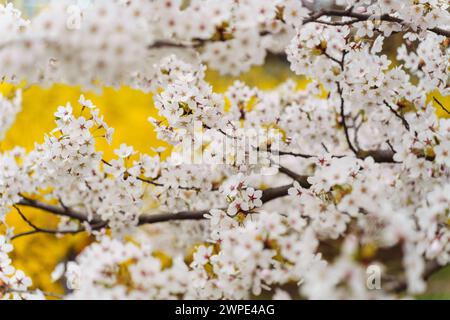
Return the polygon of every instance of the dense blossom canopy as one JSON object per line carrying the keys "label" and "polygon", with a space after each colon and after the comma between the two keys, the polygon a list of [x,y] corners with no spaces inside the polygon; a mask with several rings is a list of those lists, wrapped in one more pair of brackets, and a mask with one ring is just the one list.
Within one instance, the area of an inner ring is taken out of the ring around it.
{"label": "dense blossom canopy", "polygon": [[[321,1],[264,0],[105,0],[82,6],[59,0],[28,21],[12,5],[0,6],[0,76],[6,82],[49,84],[57,82],[79,85],[86,89],[125,84],[153,94],[160,117],[148,119],[160,138],[173,146],[170,156],[164,159],[159,148],[146,155],[123,143],[115,152],[115,157],[107,160],[97,146],[100,139],[112,141],[114,132],[92,102],[81,96],[78,105],[61,105],[55,114],[55,128],[30,153],[20,148],[0,151],[0,219],[6,224],[5,215],[14,209],[29,225],[32,231],[18,235],[11,226],[0,238],[0,298],[43,298],[46,294],[33,286],[31,279],[11,266],[10,253],[16,238],[39,232],[59,235],[86,232],[94,239],[74,260],[58,266],[53,275],[67,280],[68,298],[137,299],[172,298],[243,299],[265,294],[275,298],[379,298],[424,292],[428,275],[450,263],[450,118],[436,116],[436,106],[448,116],[449,110],[435,94],[448,95],[450,16],[446,0],[343,0],[324,6]],[[268,53],[286,57],[294,73],[311,79],[305,90],[299,90],[292,79],[266,92],[237,81],[223,94],[215,92],[205,79],[206,67],[234,76],[264,62]],[[13,121],[21,106],[21,91],[10,97],[0,97],[0,140]],[[57,230],[37,226],[25,216],[25,207],[39,208],[61,218]],[[367,268],[375,266],[382,271],[382,287],[376,290],[367,285]],[[398,33],[403,41],[388,58],[383,43]]]}

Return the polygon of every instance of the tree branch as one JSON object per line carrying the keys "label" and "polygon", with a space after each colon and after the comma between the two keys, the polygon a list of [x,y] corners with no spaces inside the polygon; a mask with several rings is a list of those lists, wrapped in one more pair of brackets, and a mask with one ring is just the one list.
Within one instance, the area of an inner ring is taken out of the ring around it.
{"label": "tree branch", "polygon": [[381,149],[379,150],[360,150],[356,156],[360,159],[364,159],[368,157],[372,157],[376,163],[400,163],[393,159],[395,153],[391,150],[386,149],[386,150]]}
{"label": "tree branch", "polygon": [[200,220],[205,219],[205,214],[209,214],[209,210],[200,210],[198,211],[184,211],[176,213],[147,214],[141,215],[139,218],[138,225],[151,224],[162,222],[178,220]]}
{"label": "tree branch", "polygon": [[[31,207],[44,210],[60,216],[64,216],[78,220],[82,222],[89,222],[88,216],[69,208],[64,208],[57,206],[52,205],[32,199],[28,198],[23,195],[19,195],[23,198],[16,204],[23,206]],[[102,222],[99,220],[95,220],[95,219],[90,222],[95,223]]]}
{"label": "tree branch", "polygon": [[[147,214],[144,214],[139,217],[138,225],[149,224],[171,221],[182,220],[200,220],[205,219],[205,215],[209,213],[210,210],[200,210],[198,211],[184,211],[176,213]],[[286,196],[288,195],[288,191],[292,186],[292,184],[290,184],[277,187],[275,187],[264,190],[262,195],[261,200],[263,204],[275,199]],[[301,176],[303,180],[299,181],[302,186],[309,188],[310,184],[305,181],[307,176]]]}
{"label": "tree branch", "polygon": [[42,228],[37,226],[23,214],[19,207],[18,208],[15,204],[14,207],[23,220],[31,227],[33,228],[33,230],[18,234],[15,235],[11,237],[11,240],[13,240],[21,237],[38,233],[44,233],[57,235],[60,234],[76,234],[87,230],[83,227],[75,230],[66,230],[50,229]]}
{"label": "tree branch", "polygon": [[397,112],[388,102],[384,100],[383,102],[396,117],[400,119],[403,125],[408,131],[410,130],[410,126],[409,124],[404,117]]}
{"label": "tree branch", "polygon": [[307,181],[308,177],[309,176],[304,175],[300,175],[296,173],[285,167],[281,166],[279,168],[279,172],[285,174],[290,177],[296,181],[300,182],[299,183],[302,187],[307,189],[310,188],[311,184]]}
{"label": "tree branch", "polygon": [[[312,14],[311,16],[303,21],[303,24],[314,22],[323,23],[323,21],[317,20],[324,16],[335,17],[343,17],[354,18],[353,20],[340,22],[335,25],[350,25],[359,22],[370,20],[375,20],[389,22],[397,23],[405,27],[410,28],[409,24],[400,18],[394,17],[388,14],[378,15],[374,15],[362,13],[353,12],[352,10],[336,10],[330,9],[328,10],[322,10]],[[450,37],[450,31],[441,28],[435,27],[427,30],[443,36]]]}
{"label": "tree branch", "polygon": [[358,155],[358,151],[353,145],[350,138],[349,131],[348,127],[346,123],[345,106],[345,104],[342,93],[342,88],[339,82],[337,82],[338,91],[340,98],[340,109],[341,123],[344,129],[345,136],[348,146],[355,155]]}
{"label": "tree branch", "polygon": [[[61,207],[49,204],[36,200],[25,198],[22,195],[22,200],[17,203],[18,205],[40,209],[60,216],[64,216],[78,220],[82,222],[89,222],[94,228],[107,227],[107,222],[96,220],[89,221],[87,215],[76,211],[72,209],[65,209]],[[182,220],[200,220],[206,218],[203,216],[211,210],[201,210],[199,211],[183,211],[175,213],[144,214],[139,217],[138,225],[150,224],[169,221]],[[293,184],[289,184],[284,186],[271,188],[263,190],[263,194],[261,199],[264,204],[274,199],[288,195],[288,190]],[[75,231],[62,231],[37,228],[43,231],[34,230],[19,236],[41,232],[56,233],[72,233]],[[308,189],[310,185],[307,181],[307,177],[298,175],[297,174],[300,184]],[[76,230],[77,232],[86,231],[87,230]],[[15,239],[20,235],[16,235]]]}
{"label": "tree branch", "polygon": [[[410,25],[406,21],[388,14],[378,15],[373,15],[365,13],[360,13],[354,12],[351,7],[350,10],[343,10],[331,9],[314,12],[307,18],[303,20],[303,24],[314,23],[318,23],[335,26],[350,25],[359,22],[370,20],[375,20],[400,24],[402,27],[410,28]],[[187,43],[159,40],[148,46],[148,49],[175,48],[193,48],[193,49],[201,47],[207,43],[221,41],[228,41],[224,39],[217,40],[207,39],[195,39],[191,42]],[[442,36],[450,37],[450,31],[436,27],[426,30]],[[333,21],[331,22],[318,20],[322,17],[343,17],[353,18],[352,20],[346,21]],[[260,36],[264,36],[271,33],[265,31],[260,32]]]}

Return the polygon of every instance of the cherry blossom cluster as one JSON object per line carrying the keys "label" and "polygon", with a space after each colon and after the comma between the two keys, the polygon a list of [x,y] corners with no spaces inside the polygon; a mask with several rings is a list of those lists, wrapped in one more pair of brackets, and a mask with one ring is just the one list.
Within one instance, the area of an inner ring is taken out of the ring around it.
{"label": "cherry blossom cluster", "polygon": [[[196,69],[189,65],[177,60],[175,56],[169,56],[164,60],[159,68],[159,73],[165,75],[160,82],[163,87],[163,91],[156,96],[155,105],[161,116],[167,119],[167,126],[161,126],[159,138],[171,138],[178,142],[185,133],[191,134],[194,127],[194,121],[202,122],[206,126],[211,127],[215,126],[224,113],[224,102],[221,96],[212,92],[212,87],[204,81],[204,67],[202,66]],[[158,124],[156,120],[150,119],[152,123]],[[163,136],[164,133],[169,133],[170,137]],[[166,77],[171,81],[164,81]]]}
{"label": "cherry blossom cluster", "polygon": [[[82,208],[88,213],[87,220],[94,220],[98,217],[105,221],[109,220],[114,225],[116,221],[121,226],[135,223],[138,205],[142,191],[140,187],[141,182],[133,176],[124,176],[126,169],[124,161],[131,155],[131,151],[121,148],[116,151],[119,157],[112,165],[106,166],[102,161],[102,152],[95,150],[96,139],[105,139],[111,142],[111,136],[114,130],[107,125],[92,102],[81,96],[78,109],[79,116],[74,115],[72,107],[69,103],[65,106],[60,106],[54,115],[57,126],[45,139],[44,143],[37,145],[34,150],[26,154],[23,149],[17,148],[2,155],[1,205],[1,218],[9,211],[8,207],[20,201],[21,196],[28,194],[37,194],[39,189],[52,188],[45,196],[48,199],[58,199],[65,206]],[[105,180],[105,175],[115,178]]]}
{"label": "cherry blossom cluster", "polygon": [[[424,292],[428,276],[450,263],[450,112],[441,96],[448,96],[449,16],[446,1],[347,1],[328,8],[306,1],[190,1],[185,4],[175,1],[134,1],[97,2],[84,8],[54,5],[27,23],[12,6],[2,7],[12,38],[0,48],[0,58],[8,62],[0,70],[9,81],[26,78],[30,82],[49,83],[58,80],[85,86],[129,84],[152,93],[158,115],[149,119],[159,138],[171,145],[171,154],[164,159],[160,148],[140,153],[124,142],[109,160],[98,147],[99,138],[111,144],[113,132],[93,103],[82,96],[77,105],[60,106],[55,114],[56,127],[30,153],[18,147],[0,153],[0,217],[18,213],[34,232],[60,235],[84,232],[93,236],[93,241],[72,261],[60,264],[54,271],[54,279],[67,281],[68,298],[135,299],[242,299],[260,296],[277,298],[395,298]],[[284,52],[293,72],[309,79],[306,89],[299,90],[296,81],[288,80],[271,90],[260,90],[237,80],[223,93],[215,92],[205,78],[206,68],[215,68],[224,73],[237,74],[263,61],[267,51]],[[39,208],[61,218],[56,230],[37,226],[25,216],[27,207]],[[13,119],[20,103],[20,93],[13,102],[1,101],[7,106],[4,119]],[[377,291],[368,285],[367,272],[379,269],[381,286]],[[9,253],[13,239],[27,235],[8,228],[7,236],[0,239]],[[403,41],[391,55],[386,48],[394,35]],[[1,277],[11,269],[0,269]],[[64,18],[72,13],[70,23]]]}
{"label": "cherry blossom cluster", "polygon": [[0,141],[3,140],[7,130],[11,127],[15,120],[17,115],[22,109],[22,95],[21,90],[17,90],[12,98],[6,97],[0,94]]}
{"label": "cherry blossom cluster", "polygon": [[240,173],[238,175],[231,177],[225,183],[221,185],[221,190],[223,194],[225,194],[230,203],[227,210],[227,215],[234,216],[241,211],[248,212],[254,209],[262,206],[261,195],[262,197],[262,190],[256,190],[253,188],[246,185],[244,174]]}
{"label": "cherry blossom cluster", "polygon": [[13,249],[12,245],[5,236],[1,235],[0,238],[0,299],[43,299],[44,297],[43,293],[38,290],[32,291],[28,291],[32,283],[31,279],[21,270],[17,269],[13,266],[9,255]]}

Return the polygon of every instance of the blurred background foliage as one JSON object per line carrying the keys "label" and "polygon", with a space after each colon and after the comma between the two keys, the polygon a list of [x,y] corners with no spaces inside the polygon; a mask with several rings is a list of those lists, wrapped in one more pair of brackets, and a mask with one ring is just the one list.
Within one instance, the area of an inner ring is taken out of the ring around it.
{"label": "blurred background foliage", "polygon": [[[153,105],[152,95],[126,87],[118,89],[104,88],[99,92],[87,92],[78,87],[56,84],[49,88],[43,88],[37,85],[20,85],[23,89],[23,107],[13,126],[8,132],[5,139],[0,142],[0,150],[7,150],[19,145],[29,150],[33,149],[35,143],[43,142],[44,134],[50,132],[55,127],[53,115],[58,106],[71,102],[72,106],[77,106],[79,95],[83,94],[99,107],[107,123],[115,129],[112,146],[108,146],[104,141],[98,141],[97,148],[103,150],[107,160],[113,157],[113,150],[122,143],[133,145],[135,149],[141,152],[152,154],[151,147],[166,146],[164,142],[158,140],[152,127],[147,120],[149,116],[157,117],[157,112]],[[63,293],[64,289],[63,284],[51,282],[51,273],[59,262],[73,259],[81,249],[91,241],[84,235],[66,235],[57,239],[52,235],[37,234],[14,240],[15,249],[12,256],[15,266],[24,270],[33,280],[34,286],[48,292]],[[256,67],[236,78],[223,76],[212,70],[207,70],[207,81],[213,85],[215,92],[222,92],[236,80],[241,80],[251,86],[266,90],[272,89],[289,78],[294,78],[298,83],[300,88],[305,86],[308,81],[294,76],[286,62],[276,57],[269,57],[265,65]],[[450,299],[450,269],[446,269],[433,276],[430,280],[430,287],[426,294],[418,298]],[[33,222],[40,226],[55,227],[57,223],[57,217],[39,210],[27,208],[25,213]],[[13,2],[24,11],[25,16],[32,16],[49,0],[18,0]],[[14,227],[16,233],[27,231],[29,227],[21,220],[17,212],[13,211],[7,217],[8,224]],[[4,82],[0,87],[0,92],[7,96],[18,88]],[[443,97],[437,92],[432,92],[429,97],[435,96],[446,106],[450,106],[450,96]],[[444,112],[437,107],[438,114],[444,117]],[[388,49],[391,60],[396,56]],[[170,153],[168,148],[164,155]]]}

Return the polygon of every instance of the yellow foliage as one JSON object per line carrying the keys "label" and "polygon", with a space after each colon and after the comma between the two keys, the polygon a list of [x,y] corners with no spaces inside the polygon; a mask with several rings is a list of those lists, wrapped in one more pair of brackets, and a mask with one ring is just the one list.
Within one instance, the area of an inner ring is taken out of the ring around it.
{"label": "yellow foliage", "polygon": [[172,257],[171,257],[164,252],[162,251],[156,251],[152,253],[152,256],[160,260],[161,264],[161,269],[163,270],[171,267],[173,263]]}

